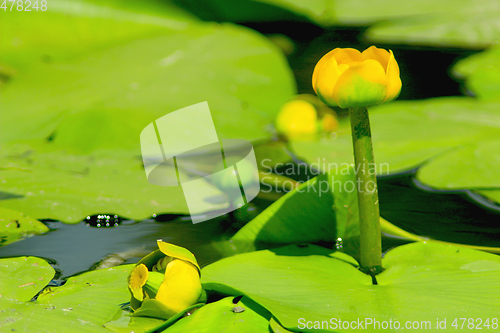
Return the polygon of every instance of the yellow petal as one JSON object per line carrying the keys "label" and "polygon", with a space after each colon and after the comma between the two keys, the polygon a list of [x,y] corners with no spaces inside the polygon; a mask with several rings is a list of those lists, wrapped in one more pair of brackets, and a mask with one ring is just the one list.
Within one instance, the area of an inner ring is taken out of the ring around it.
{"label": "yellow petal", "polygon": [[276,127],[279,132],[289,135],[302,134],[311,134],[316,132],[316,123],[317,117],[316,110],[312,104],[303,100],[294,100],[284,104],[279,113],[276,120]]}
{"label": "yellow petal", "polygon": [[334,49],[322,57],[318,62],[315,67],[313,72],[312,81],[313,88],[316,92],[317,90],[317,80],[319,73],[323,71],[323,67],[334,55],[334,51],[337,49]]}
{"label": "yellow petal", "polygon": [[362,52],[363,59],[365,60],[372,59],[378,61],[382,66],[384,70],[387,74],[387,71],[389,60],[392,54],[392,50],[390,54],[387,50],[383,49],[376,48],[375,46],[372,46]]}
{"label": "yellow petal", "polygon": [[129,282],[128,280],[129,288],[133,295],[137,300],[142,301],[143,299],[143,292],[142,287],[147,283],[149,273],[147,268],[144,264],[140,264],[135,266],[129,277]]}
{"label": "yellow petal", "polygon": [[333,98],[339,106],[344,108],[351,107],[357,107],[377,105],[381,104],[385,100],[387,91],[386,84],[386,74],[380,63],[372,58],[359,63],[352,64],[348,69],[344,71],[338,79],[333,92]]}
{"label": "yellow petal", "polygon": [[322,66],[314,71],[318,74],[315,77],[315,81],[313,81],[313,87],[320,100],[321,100],[327,104],[329,104],[329,97],[330,97],[337,80],[341,73],[338,65],[334,57],[330,57],[327,61],[323,62]]}
{"label": "yellow petal", "polygon": [[162,303],[175,314],[196,303],[202,293],[202,289],[198,269],[192,263],[179,259],[175,259],[168,264],[165,272],[164,279],[156,295],[156,300]]}
{"label": "yellow petal", "polygon": [[336,48],[328,53],[319,61],[314,70],[313,75],[313,88],[321,101],[330,106],[338,106],[332,95],[335,86],[340,75],[353,63],[360,62],[363,60],[362,55],[359,51],[351,48]]}
{"label": "yellow petal", "polygon": [[390,49],[390,57],[388,62],[387,73],[387,90],[386,97],[384,102],[392,100],[398,96],[401,90],[402,84],[400,77],[399,67],[395,59],[392,51]]}
{"label": "yellow petal", "polygon": [[[318,75],[325,72],[325,71],[330,72],[335,71],[337,65],[348,64],[354,62],[361,62],[363,59],[360,52],[358,50],[350,48],[335,48],[322,57],[317,63],[313,72],[312,82],[314,91],[317,91],[317,87]],[[331,63],[327,70],[324,66],[332,60],[335,60],[335,63]],[[330,76],[336,74],[334,73],[330,73]],[[344,70],[347,67],[343,67]],[[341,73],[336,73],[339,75]]]}
{"label": "yellow petal", "polygon": [[331,58],[330,60],[323,65],[321,72],[317,75],[316,88],[316,92],[320,100],[326,104],[331,106],[335,106],[337,105],[335,101],[332,96],[332,94],[338,78],[341,74],[348,66],[344,64],[342,69],[338,66],[335,59]]}
{"label": "yellow petal", "polygon": [[170,257],[181,259],[192,263],[200,272],[200,268],[194,255],[188,250],[182,247],[162,241],[161,239],[157,240],[157,244],[161,252],[166,255]]}
{"label": "yellow petal", "polygon": [[361,53],[357,50],[352,48],[337,48],[332,51],[332,52],[337,64],[341,65],[342,64],[346,64],[348,65],[354,62],[361,62],[364,60]]}

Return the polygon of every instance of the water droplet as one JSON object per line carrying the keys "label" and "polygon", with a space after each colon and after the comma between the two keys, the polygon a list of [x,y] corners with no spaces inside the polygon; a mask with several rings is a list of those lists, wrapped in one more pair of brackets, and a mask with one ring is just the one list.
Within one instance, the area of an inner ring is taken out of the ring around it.
{"label": "water droplet", "polygon": [[336,239],[336,249],[339,250],[343,248],[343,242],[342,237],[341,239],[340,237]]}
{"label": "water droplet", "polygon": [[86,225],[99,228],[102,227],[114,227],[118,226],[121,222],[121,218],[117,215],[113,214],[99,214],[97,215],[89,216],[85,219]]}

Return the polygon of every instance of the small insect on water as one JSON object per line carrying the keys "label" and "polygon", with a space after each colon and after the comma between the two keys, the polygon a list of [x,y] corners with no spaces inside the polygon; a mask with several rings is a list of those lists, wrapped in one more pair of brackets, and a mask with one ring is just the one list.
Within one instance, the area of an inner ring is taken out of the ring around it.
{"label": "small insect on water", "polygon": [[235,308],[234,306],[231,310],[232,312],[237,313],[241,313],[245,311],[245,308],[237,306]]}

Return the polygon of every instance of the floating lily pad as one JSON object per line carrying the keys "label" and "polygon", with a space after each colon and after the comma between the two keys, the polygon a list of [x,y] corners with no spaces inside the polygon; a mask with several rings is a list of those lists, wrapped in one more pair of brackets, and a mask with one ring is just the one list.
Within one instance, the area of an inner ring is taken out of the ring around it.
{"label": "floating lily pad", "polygon": [[[220,138],[258,139],[268,136],[265,125],[272,122],[281,105],[295,93],[293,77],[284,57],[274,45],[263,37],[249,29],[229,24],[204,23],[190,18],[176,10],[169,12],[168,6],[156,15],[129,12],[129,7],[121,8],[118,2],[98,2],[54,0],[50,5],[54,7],[37,17],[35,26],[29,30],[32,18],[19,14],[3,23],[0,45],[10,44],[7,52],[0,57],[0,62],[12,67],[15,73],[0,92],[4,116],[0,125],[0,141],[35,138],[52,138],[54,144],[91,151],[100,147],[139,148],[139,135],[142,129],[154,120],[170,112],[199,102],[208,101]],[[65,41],[71,38],[71,43],[50,42],[43,50],[43,55],[48,61],[34,61],[29,51],[37,48],[41,40],[58,40],[62,33]],[[122,32],[123,25],[130,22],[134,23]],[[81,44],[89,48],[77,47],[75,52],[74,44]],[[16,57],[28,57],[19,62]],[[51,29],[37,29],[40,25]],[[26,98],[26,91],[30,91],[30,98]]]}
{"label": "floating lily pad", "polygon": [[228,297],[216,302],[207,304],[190,315],[181,319],[165,331],[174,333],[178,332],[182,333],[187,332],[197,333],[210,332],[236,332],[265,333],[269,333],[269,320],[270,316],[269,312],[251,300],[243,297],[238,303],[233,303],[234,297]]}
{"label": "floating lily pad", "polygon": [[[128,265],[86,273],[69,279],[63,287],[52,287],[44,291],[35,302],[16,302],[0,298],[0,322],[4,329],[22,332],[58,332],[63,327],[65,332],[109,332],[103,326],[122,304],[127,302],[129,298],[126,278],[133,265]],[[22,266],[18,273],[32,276],[50,270],[49,279],[44,281],[43,286],[49,281],[55,271],[45,263],[47,267],[30,267]],[[18,269],[11,266],[7,269],[1,268],[4,274],[0,280],[5,283],[5,276]],[[40,290],[32,290],[31,298]],[[12,259],[2,259],[1,263]],[[19,282],[24,278],[18,276]],[[37,262],[42,260],[34,257]]]}
{"label": "floating lily pad", "polygon": [[108,322],[104,325],[107,329],[113,332],[120,333],[128,333],[132,332],[137,333],[141,333],[149,331],[162,324],[163,320],[153,318],[143,317],[132,317],[130,311],[126,311],[119,309],[117,312],[116,316],[113,316],[112,321]]}
{"label": "floating lily pad", "polygon": [[[409,321],[429,322],[431,329],[436,330],[437,320],[448,319],[447,330],[456,330],[451,325],[454,318],[466,316],[472,318],[481,318],[483,323],[489,318],[496,318],[500,302],[500,257],[488,253],[429,242],[404,245],[389,251],[383,260],[385,271],[376,277],[377,285],[372,284],[371,277],[360,272],[357,267],[337,253],[325,254],[326,249],[311,245],[304,247],[290,246],[273,250],[266,250],[238,255],[223,259],[202,269],[202,282],[206,289],[246,295],[270,311],[285,328],[295,331],[310,332],[319,331],[313,327],[315,321],[330,323],[321,331],[350,331],[329,325],[334,317],[333,325],[339,321],[358,321],[358,319],[375,318],[380,322],[398,321],[402,328]],[[313,322],[307,328],[307,321]]]}
{"label": "floating lily pad", "polygon": [[494,202],[499,203],[500,203],[500,190],[477,190],[479,191],[474,191]]}
{"label": "floating lily pad", "polygon": [[[229,240],[214,243],[213,248],[224,256],[291,244],[314,243],[332,248],[336,247],[341,251],[355,258],[359,257],[359,235],[357,195],[355,191],[356,184],[352,169],[346,168],[351,172],[345,175],[343,170],[330,170],[328,174],[319,175],[279,199],[243,227]],[[404,220],[399,227],[381,217],[381,228],[385,237],[384,244],[390,244],[397,238],[404,242],[429,240],[430,235],[436,241],[496,253],[500,252],[498,244],[491,235],[496,231],[494,227],[484,223],[468,223],[458,228],[451,219],[443,221],[425,221],[416,226]],[[494,200],[500,200],[499,191],[489,190],[477,192]],[[493,202],[487,203],[487,199],[481,197],[482,204],[493,207]],[[443,203],[451,210],[460,207]],[[419,198],[424,203],[429,199]],[[427,216],[424,211],[419,216]],[[483,243],[487,237],[489,242]],[[491,213],[490,218],[496,218]],[[418,213],[422,209],[416,208]]]}
{"label": "floating lily pad", "polygon": [[[50,282],[54,275],[54,270],[45,260],[35,257],[20,257],[16,258],[12,258],[0,259],[0,265],[2,273],[0,280],[0,302],[11,301],[29,301]],[[0,323],[2,322],[0,318]]]}
{"label": "floating lily pad", "polygon": [[[31,141],[27,144],[11,144],[3,146],[3,153],[0,157],[1,163],[10,167],[0,172],[0,180],[3,192],[13,194],[1,201],[2,206],[18,210],[37,218],[50,218],[72,223],[82,221],[86,216],[104,213],[113,213],[125,217],[138,220],[148,218],[154,214],[167,213],[190,214],[181,187],[166,187],[156,186],[148,182],[140,158],[131,156],[129,151],[106,150],[87,155],[82,155],[56,150],[50,145]],[[224,208],[226,204],[217,203],[217,199],[224,195],[206,181],[198,193],[206,204],[202,209],[214,210]],[[190,211],[196,214],[201,212]]]}
{"label": "floating lily pad", "polygon": [[[0,47],[3,51],[0,60],[4,66],[8,64],[16,69],[16,73],[35,64],[48,63],[74,57],[107,47],[111,44],[117,44],[129,41],[165,28],[181,30],[186,27],[186,20],[192,19],[191,15],[175,6],[166,5],[165,2],[154,0],[140,3],[109,0],[96,1],[92,0],[56,0],[47,5],[47,10],[40,15],[34,15],[28,19],[24,12],[13,10],[8,15],[3,15],[0,24],[0,30],[4,31],[0,39]],[[14,30],[13,26],[23,27]],[[102,29],[107,29],[104,35]]]}
{"label": "floating lily pad", "polygon": [[37,220],[27,216],[20,212],[0,207],[0,246],[4,246],[17,240],[37,234],[42,234],[49,231],[48,227],[44,224]]}
{"label": "floating lily pad", "polygon": [[345,250],[354,255],[357,255],[357,238],[359,234],[357,211],[358,213],[357,192],[351,187],[356,185],[353,169],[347,168],[341,171],[320,175],[310,180],[279,199],[241,229],[228,241],[218,243],[218,250],[227,254],[232,253],[245,252],[268,247],[275,247],[287,244],[310,242],[323,242],[333,244],[339,237],[343,239],[346,246]]}
{"label": "floating lily pad", "polygon": [[[500,30],[499,26],[500,8],[497,0],[476,1],[472,0],[461,0],[459,4],[454,0],[409,0],[405,1],[383,0],[374,1],[366,0],[311,0],[307,1],[295,0],[254,0],[255,3],[269,5],[266,13],[275,13],[275,17],[268,15],[263,19],[257,11],[252,11],[252,0],[241,3],[237,9],[230,1],[217,0],[209,2],[219,8],[225,1],[227,10],[219,15],[218,19],[237,22],[242,20],[251,21],[286,19],[284,15],[279,16],[273,8],[278,7],[301,16],[307,17],[311,22],[324,27],[348,25],[365,26],[380,23],[368,29],[366,36],[374,42],[413,44],[427,44],[439,46],[482,47],[488,46],[500,39]],[[231,9],[236,12],[243,11],[247,15],[230,15]]]}
{"label": "floating lily pad", "polygon": [[[442,189],[465,189],[500,188],[500,171],[498,167],[500,164],[500,140],[494,138],[488,141],[474,142],[467,145],[460,146],[444,155],[436,157],[431,163],[422,166],[418,172],[418,177],[421,182]],[[456,166],[451,169],[450,166]]]}
{"label": "floating lily pad", "polygon": [[[470,98],[453,98],[440,98],[422,101],[403,101],[390,103],[379,107],[370,108],[370,112],[376,168],[379,175],[385,175],[410,170],[425,163],[425,184],[437,188],[447,188],[438,176],[445,170],[451,172],[463,186],[470,188],[488,187],[495,188],[500,177],[499,169],[495,167],[483,174],[485,161],[495,161],[498,157],[498,150],[492,148],[500,134],[500,102],[480,102]],[[295,141],[291,144],[298,155],[321,170],[335,169],[347,164],[353,163],[352,146],[348,120],[342,122],[337,139],[322,139],[318,141]],[[457,148],[463,147],[464,151],[474,151],[474,145],[483,146],[477,156],[473,152],[468,154],[467,159],[457,158],[446,159],[447,154],[455,154]],[[432,166],[433,163],[440,163],[441,170]],[[421,177],[418,171],[417,178]]]}
{"label": "floating lily pad", "polygon": [[500,31],[499,24],[500,8],[497,1],[490,1],[489,3],[475,2],[476,6],[449,5],[452,10],[443,12],[439,14],[422,17],[404,17],[381,23],[369,28],[366,34],[368,40],[375,43],[385,43],[423,45],[475,48],[484,48],[491,45],[500,39]]}
{"label": "floating lily pad", "polygon": [[452,70],[454,75],[465,79],[466,87],[481,99],[488,100],[500,99],[500,46],[495,46],[488,50],[465,58],[456,63]]}

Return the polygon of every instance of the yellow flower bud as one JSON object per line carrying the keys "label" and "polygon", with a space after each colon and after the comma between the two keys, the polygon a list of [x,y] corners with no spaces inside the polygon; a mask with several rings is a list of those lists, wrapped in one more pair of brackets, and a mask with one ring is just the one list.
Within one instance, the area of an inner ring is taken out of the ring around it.
{"label": "yellow flower bud", "polygon": [[331,51],[321,58],[314,69],[312,81],[313,87],[318,96],[326,105],[344,107],[363,107],[377,105],[392,100],[398,96],[402,86],[399,74],[399,68],[392,52],[372,46],[361,53],[357,50],[349,48],[337,48]]}
{"label": "yellow flower bud", "polygon": [[338,122],[335,112],[319,100],[316,96],[308,94],[302,94],[296,96],[293,100],[288,102],[283,105],[276,119],[276,128],[279,133],[284,135],[289,138],[300,139],[314,139],[317,134],[334,132],[338,126]]}
{"label": "yellow flower bud", "polygon": [[316,133],[316,129],[317,113],[315,107],[309,102],[302,100],[293,100],[284,104],[276,120],[276,127],[278,132],[288,134],[286,135],[292,136]]}
{"label": "yellow flower bud", "polygon": [[196,303],[202,292],[199,272],[194,265],[186,261],[178,259],[174,259],[168,264],[165,271],[164,280],[157,292],[156,299],[165,305],[170,311],[169,315],[172,316],[186,308]]}
{"label": "yellow flower bud", "polygon": [[129,275],[128,280],[128,285],[131,296],[131,306],[135,311],[134,315],[160,318],[167,319],[181,311],[196,303],[202,294],[202,289],[200,279],[200,269],[196,260],[192,253],[184,248],[158,240],[159,249],[151,253],[142,259],[134,268]]}

